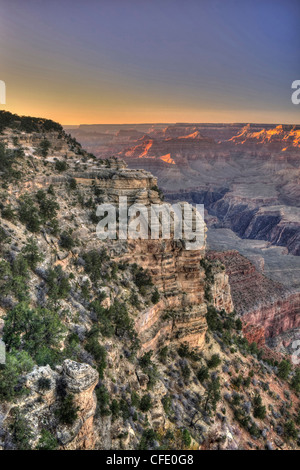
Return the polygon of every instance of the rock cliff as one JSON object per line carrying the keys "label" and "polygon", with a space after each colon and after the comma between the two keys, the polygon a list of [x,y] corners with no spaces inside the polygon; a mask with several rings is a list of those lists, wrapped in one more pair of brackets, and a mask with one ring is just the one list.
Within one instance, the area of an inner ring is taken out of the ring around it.
{"label": "rock cliff", "polygon": [[[161,201],[155,178],[145,170],[129,170],[119,160],[97,160],[55,124],[47,121],[13,117],[12,127],[6,126],[1,134],[0,157],[1,178],[0,197],[0,300],[1,332],[7,348],[7,363],[0,370],[0,438],[3,449],[194,449],[214,447],[231,448],[266,448],[267,442],[275,448],[297,448],[295,439],[291,442],[286,430],[280,431],[288,419],[296,421],[299,400],[296,394],[293,370],[287,381],[281,382],[275,362],[258,361],[246,342],[233,306],[224,260],[208,258],[204,249],[187,250],[185,240],[100,240],[96,234],[98,203],[116,204],[120,195],[128,197],[128,202],[142,202],[147,206]],[[259,419],[255,409],[258,395],[266,407],[266,415]],[[247,295],[241,278],[241,293]],[[285,393],[288,385],[290,389],[289,397]]]}
{"label": "rock cliff", "polygon": [[[35,446],[39,443],[43,430],[51,430],[55,433],[60,448],[66,450],[75,449],[82,450],[94,448],[96,439],[94,424],[94,416],[96,408],[96,399],[94,391],[99,379],[98,373],[90,365],[77,363],[68,359],[53,371],[49,365],[42,367],[37,367],[25,377],[24,387],[26,391],[26,397],[15,402],[13,408],[1,407],[5,417],[1,424],[7,425],[12,419],[12,412],[15,407],[30,426],[31,434],[30,445]],[[57,415],[65,396],[73,396],[74,406],[79,410],[73,424],[60,424]],[[10,435],[6,435],[2,446],[6,448],[14,448],[14,443],[10,441]]]}
{"label": "rock cliff", "polygon": [[232,297],[235,309],[242,317],[246,335],[250,342],[254,341],[261,345],[264,344],[266,339],[276,337],[284,332],[293,330],[299,328],[300,324],[300,294],[291,292],[281,284],[271,280],[259,272],[251,262],[236,251],[228,251],[221,253],[210,252],[207,258],[220,260],[224,265],[228,274]]}

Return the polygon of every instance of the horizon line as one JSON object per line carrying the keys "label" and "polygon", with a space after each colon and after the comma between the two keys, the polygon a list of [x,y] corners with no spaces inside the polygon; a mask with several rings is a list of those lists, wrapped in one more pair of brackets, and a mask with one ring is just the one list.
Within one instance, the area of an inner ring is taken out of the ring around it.
{"label": "horizon line", "polygon": [[173,122],[162,122],[158,121],[156,122],[132,122],[128,123],[124,122],[112,123],[93,123],[65,124],[61,123],[62,127],[73,126],[99,126],[103,125],[110,126],[120,126],[125,125],[129,126],[129,125],[133,126],[140,125],[194,125],[205,124],[209,125],[214,124],[224,125],[225,124],[236,125],[240,124],[241,125],[248,125],[246,124],[255,125],[276,125],[274,126],[283,125],[300,126],[300,123],[298,124],[294,122],[262,122],[244,121],[246,122],[238,121],[227,121],[229,122],[221,121],[199,121],[197,122],[193,121],[189,121],[179,122],[181,121]]}
{"label": "horizon line", "polygon": [[272,125],[276,126],[281,125],[300,126],[300,123],[279,121],[275,122],[265,121],[223,121],[157,121],[149,122],[145,121],[139,122],[104,122],[100,123],[94,122],[89,124],[84,122],[74,123],[63,123],[55,118],[50,117],[46,118],[40,115],[39,116],[35,115],[19,113],[11,111],[7,109],[0,109],[0,112],[7,112],[18,115],[18,116],[39,118],[44,119],[49,119],[54,121],[58,123],[64,127],[85,126],[120,126],[155,125],[213,125],[248,125],[246,124],[255,125]]}

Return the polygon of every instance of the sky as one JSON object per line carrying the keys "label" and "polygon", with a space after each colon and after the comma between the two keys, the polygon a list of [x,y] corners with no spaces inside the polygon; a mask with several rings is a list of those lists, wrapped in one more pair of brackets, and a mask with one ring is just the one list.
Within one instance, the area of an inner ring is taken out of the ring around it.
{"label": "sky", "polygon": [[19,114],[46,117],[65,124],[170,122],[221,122],[300,123],[300,107],[291,103],[291,85],[294,80],[300,80],[300,0],[50,0],[0,0],[0,79],[6,83],[6,104],[0,108]]}

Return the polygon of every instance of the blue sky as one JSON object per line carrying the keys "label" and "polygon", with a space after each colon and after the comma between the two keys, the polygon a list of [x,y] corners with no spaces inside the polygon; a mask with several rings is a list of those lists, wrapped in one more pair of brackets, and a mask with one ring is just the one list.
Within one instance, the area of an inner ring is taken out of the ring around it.
{"label": "blue sky", "polygon": [[7,103],[4,108],[19,113],[45,116],[68,124],[100,122],[168,122],[184,121],[225,122],[284,122],[299,123],[300,108],[291,103],[291,82],[300,78],[300,35],[299,24],[300,2],[295,0],[123,0],[54,0],[47,2],[40,0],[0,0],[0,79],[7,83]]}

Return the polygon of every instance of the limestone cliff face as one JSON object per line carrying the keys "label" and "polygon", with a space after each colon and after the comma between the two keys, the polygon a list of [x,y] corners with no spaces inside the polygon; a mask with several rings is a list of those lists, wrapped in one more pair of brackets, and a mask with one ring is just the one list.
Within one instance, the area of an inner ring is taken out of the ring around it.
{"label": "limestone cliff face", "polygon": [[[205,291],[206,285],[205,272],[200,263],[205,255],[205,250],[186,250],[183,241],[167,240],[140,240],[135,242],[129,242],[130,257],[127,258],[148,270],[162,297],[159,303],[141,312],[136,319],[136,328],[144,350],[154,350],[171,342],[187,342],[191,348],[203,349],[207,327],[205,316],[207,312],[207,306],[205,298]],[[213,305],[219,310],[223,309],[227,312],[233,311],[233,306],[228,278],[226,273],[217,269],[211,289]]]}
{"label": "limestone cliff face", "polygon": [[205,274],[199,263],[204,255],[204,250],[186,250],[183,241],[173,240],[139,240],[128,242],[129,253],[128,260],[137,264],[148,270],[161,295],[161,300],[155,305],[141,312],[135,322],[136,328],[145,350],[155,349],[172,341],[187,342],[193,347],[199,348],[203,346],[205,333],[207,327],[205,318],[206,306],[204,298],[205,288]]}
{"label": "limestone cliff face", "polygon": [[94,392],[95,386],[97,385],[99,378],[98,372],[86,364],[77,363],[70,360],[66,360],[63,365],[62,372],[66,395],[71,393],[74,397],[74,404],[78,409],[78,417],[71,430],[65,427],[60,430],[58,436],[62,446],[65,450],[84,449],[93,449],[96,441],[96,436],[94,426],[94,417],[96,409],[96,398]]}
{"label": "limestone cliff face", "polygon": [[[77,363],[71,360],[65,360],[62,366],[59,366],[53,371],[49,365],[42,367],[36,367],[31,373],[27,375],[25,384],[28,394],[25,399],[20,399],[13,405],[18,407],[29,424],[33,434],[31,442],[33,446],[37,444],[41,435],[42,429],[55,430],[56,437],[61,448],[66,450],[73,449],[93,449],[95,444],[94,416],[96,408],[96,401],[94,390],[98,382],[98,373],[90,366],[86,364]],[[78,409],[77,418],[72,425],[68,425],[60,424],[59,420],[56,416],[56,412],[61,403],[62,396],[73,395],[74,405]],[[5,440],[2,444],[4,448],[10,448],[9,434],[6,434]],[[6,413],[3,425],[11,419],[10,413],[11,407]],[[40,384],[42,380],[47,380],[49,384],[47,388],[42,388]]]}

